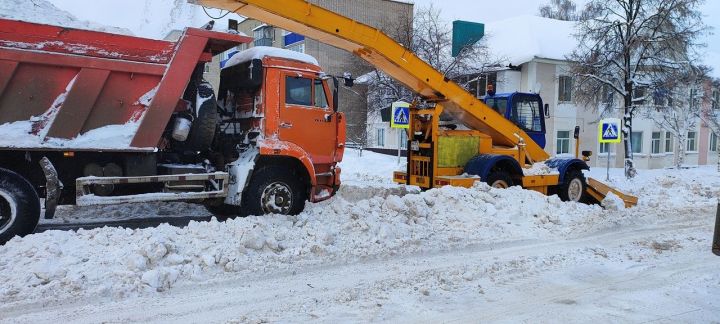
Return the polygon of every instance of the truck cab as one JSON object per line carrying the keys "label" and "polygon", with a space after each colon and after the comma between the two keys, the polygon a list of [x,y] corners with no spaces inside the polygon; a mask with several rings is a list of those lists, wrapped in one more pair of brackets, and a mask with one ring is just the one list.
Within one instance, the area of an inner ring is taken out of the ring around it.
{"label": "truck cab", "polygon": [[[256,189],[252,179],[248,184],[246,196],[240,199],[261,200],[260,210],[250,210],[250,214],[281,213],[298,213],[305,201],[318,202],[332,197],[340,185],[340,169],[338,165],[343,156],[345,136],[345,122],[343,114],[338,112],[338,103],[330,82],[333,78],[325,74],[311,56],[277,48],[255,47],[239,53],[229,60],[221,73],[221,81],[218,93],[218,102],[221,112],[220,132],[216,141],[219,151],[233,153],[237,144],[258,149],[253,174],[264,174],[273,179],[262,189]],[[224,203],[239,205],[230,195]]]}
{"label": "truck cab", "polygon": [[538,94],[514,92],[515,93],[503,93],[497,94],[490,90],[488,95],[482,99],[487,105],[526,132],[533,140],[537,144],[544,149],[546,145],[546,131],[545,118],[548,112],[548,107],[543,105],[542,99]]}

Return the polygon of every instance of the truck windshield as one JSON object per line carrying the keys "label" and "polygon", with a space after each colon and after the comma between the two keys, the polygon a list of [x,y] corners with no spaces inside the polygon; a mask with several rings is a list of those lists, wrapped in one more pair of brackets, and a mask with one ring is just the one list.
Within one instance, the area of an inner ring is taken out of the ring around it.
{"label": "truck windshield", "polygon": [[507,118],[506,111],[507,113],[507,98],[487,98],[486,100],[486,104],[492,108],[494,110],[502,115],[502,116]]}
{"label": "truck windshield", "polygon": [[542,132],[542,127],[541,120],[542,116],[540,110],[540,103],[538,100],[530,98],[519,98],[514,101],[513,114],[513,118],[518,125],[528,131],[538,132]]}

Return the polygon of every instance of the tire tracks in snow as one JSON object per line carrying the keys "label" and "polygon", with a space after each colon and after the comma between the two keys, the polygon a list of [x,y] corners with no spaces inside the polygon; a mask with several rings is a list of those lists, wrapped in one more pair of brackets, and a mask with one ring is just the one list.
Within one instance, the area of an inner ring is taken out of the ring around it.
{"label": "tire tracks in snow", "polygon": [[[0,317],[7,321],[28,322],[59,321],[66,322],[125,322],[129,321],[150,322],[212,322],[230,320],[285,320],[302,321],[320,318],[327,321],[340,320],[388,320],[394,316],[407,317],[408,309],[397,302],[393,293],[411,291],[433,279],[435,274],[462,268],[484,268],[496,263],[510,262],[529,256],[577,255],[586,252],[584,248],[601,246],[611,248],[661,234],[692,232],[709,228],[708,223],[688,225],[687,221],[666,224],[650,228],[637,228],[614,232],[597,233],[580,238],[545,241],[526,241],[502,242],[423,254],[403,255],[388,259],[364,261],[345,265],[308,267],[294,274],[280,273],[259,274],[249,277],[235,277],[201,283],[186,282],[173,288],[167,292],[120,299],[90,297],[81,299],[30,303],[0,306]],[[562,265],[550,263],[545,267],[517,273],[496,273],[495,280],[508,282],[494,286],[506,289],[536,281],[538,277],[558,270]],[[488,318],[501,319],[514,309],[531,309],[538,306],[525,300],[517,300],[508,307],[500,307],[500,303],[493,303],[494,311],[486,313],[481,317],[452,315],[469,313],[467,309],[451,311],[441,319],[454,318],[462,322]],[[571,299],[594,289],[603,292],[597,283],[588,283],[575,289],[570,289],[554,295],[552,290],[537,292],[545,300]],[[433,291],[429,297],[419,292],[410,296],[411,302],[419,305],[439,297]],[[689,266],[678,270],[660,269],[661,273],[705,269],[711,261],[699,265]],[[610,282],[611,286],[617,287],[643,277],[639,274],[631,278]],[[485,278],[475,278],[470,282],[458,284],[465,290]],[[428,320],[432,316],[419,319]]]}

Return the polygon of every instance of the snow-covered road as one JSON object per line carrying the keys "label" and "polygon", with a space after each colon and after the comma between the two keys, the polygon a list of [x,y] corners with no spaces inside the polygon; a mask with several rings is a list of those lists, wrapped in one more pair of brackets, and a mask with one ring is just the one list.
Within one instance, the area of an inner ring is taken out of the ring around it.
{"label": "snow-covered road", "polygon": [[[422,193],[393,185],[384,174],[392,170],[397,159],[365,152],[362,157],[350,151],[343,166],[346,185],[339,196],[326,203],[311,205],[299,217],[252,217],[224,222],[199,222],[182,229],[170,226],[133,230],[110,228],[73,232],[51,231],[12,241],[0,249],[0,322],[301,322],[315,320],[323,322],[577,322],[600,321],[627,322],[720,322],[720,259],[709,252],[720,178],[713,168],[645,171],[635,181],[616,180],[614,184],[641,197],[638,208],[607,211],[597,206],[568,203],[516,188],[498,190],[479,185],[472,189],[446,188]],[[115,210],[103,209],[101,213],[84,210],[66,211],[65,221],[73,221],[78,214],[110,219],[147,215],[153,207],[125,207]],[[193,211],[184,205],[167,205],[162,214]]]}

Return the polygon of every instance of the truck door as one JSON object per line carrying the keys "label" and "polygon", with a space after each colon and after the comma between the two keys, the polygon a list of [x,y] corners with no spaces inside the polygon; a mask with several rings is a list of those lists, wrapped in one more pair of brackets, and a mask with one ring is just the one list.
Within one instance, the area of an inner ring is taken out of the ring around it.
{"label": "truck door", "polygon": [[295,72],[287,72],[282,80],[280,93],[281,99],[279,118],[279,136],[281,140],[293,143],[303,148],[315,164],[329,164],[334,162],[335,152],[337,148],[337,114],[334,114],[328,101],[329,95],[329,90],[326,83],[321,79],[311,74],[306,74]]}
{"label": "truck door", "polygon": [[545,148],[546,144],[546,132],[544,115],[542,111],[542,101],[540,97],[536,95],[516,93],[512,97],[512,102],[511,119],[529,135],[540,147]]}

